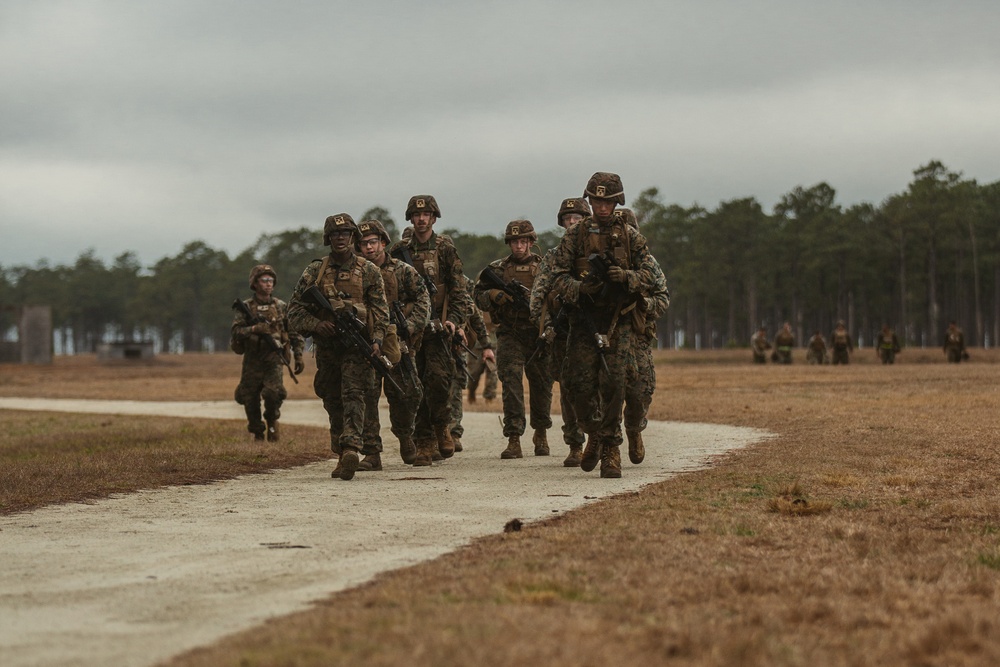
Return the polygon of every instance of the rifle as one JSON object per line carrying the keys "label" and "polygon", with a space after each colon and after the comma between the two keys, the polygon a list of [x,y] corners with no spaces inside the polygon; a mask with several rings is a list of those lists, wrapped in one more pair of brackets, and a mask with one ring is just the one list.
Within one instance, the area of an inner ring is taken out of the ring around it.
{"label": "rifle", "polygon": [[367,326],[354,313],[344,309],[335,309],[319,288],[314,284],[304,291],[302,297],[332,315],[334,324],[342,338],[346,338],[345,342],[359,352],[378,375],[386,381],[392,384],[395,389],[401,393],[402,389],[390,375],[392,364],[383,356],[376,355],[367,336]]}
{"label": "rifle", "polygon": [[526,365],[531,364],[537,355],[548,347],[555,338],[556,334],[555,329],[551,326],[549,326],[544,329],[543,333],[539,335],[536,341],[534,350],[526,362]]}
{"label": "rifle", "polygon": [[515,279],[505,283],[492,267],[487,266],[479,276],[489,287],[503,291],[513,299],[514,305],[527,311],[530,311],[530,292],[527,287]]}
{"label": "rifle", "polygon": [[412,377],[416,377],[416,369],[412,359],[409,354],[411,340],[409,331],[407,327],[405,316],[398,301],[394,301],[390,307],[390,321],[396,325],[397,335],[401,343],[401,348],[402,356],[401,360],[404,368]]}
{"label": "rifle", "polygon": [[[299,384],[294,371],[285,355],[283,347],[269,334],[258,334],[258,338],[265,340],[270,348],[278,357],[282,363],[289,371],[294,383]],[[241,313],[246,323],[251,327],[256,324],[266,321],[254,315],[246,304],[238,298],[234,300],[231,308]]]}
{"label": "rifle", "polygon": [[[609,341],[607,335],[599,333],[591,313],[584,309],[574,305],[574,310],[579,316],[587,333],[593,335],[593,339],[599,355],[601,366],[605,373],[609,373],[609,368],[606,359],[606,354],[609,349]],[[564,308],[569,307],[568,303],[563,305]]]}
{"label": "rifle", "polygon": [[[393,256],[416,269],[415,263],[411,254],[409,248],[406,244],[400,244],[392,253]],[[430,296],[433,297],[437,294],[437,287],[430,277],[422,274],[420,274],[424,282]]]}

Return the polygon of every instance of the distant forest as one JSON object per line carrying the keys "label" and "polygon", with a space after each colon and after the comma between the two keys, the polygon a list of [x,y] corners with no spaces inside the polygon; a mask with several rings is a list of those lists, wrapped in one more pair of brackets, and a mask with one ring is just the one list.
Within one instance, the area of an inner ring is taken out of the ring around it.
{"label": "distant forest", "polygon": [[[1000,182],[982,185],[934,160],[915,170],[906,191],[889,196],[877,205],[862,203],[845,208],[836,202],[836,190],[826,183],[794,188],[774,205],[769,215],[754,197],[722,201],[714,210],[663,203],[656,188],[646,189],[631,203],[650,248],[665,271],[672,305],[658,325],[661,347],[711,348],[745,346],[759,325],[773,335],[783,322],[790,322],[801,346],[816,329],[827,336],[840,318],[862,345],[869,345],[884,322],[893,327],[906,346],[938,346],[951,319],[964,328],[970,346],[995,346],[1000,336]],[[57,352],[92,352],[100,342],[150,340],[163,352],[225,350],[228,345],[232,299],[250,295],[247,282],[250,267],[261,262],[273,265],[279,275],[275,294],[286,301],[308,261],[326,254],[319,225],[262,236],[234,258],[199,241],[190,242],[177,254],[143,268],[133,253],[123,253],[107,266],[90,248],[71,265],[0,266],[0,329],[5,339],[16,334],[14,311],[21,305],[51,305]],[[453,238],[471,279],[490,261],[508,254],[501,235],[480,235],[436,227]],[[381,218],[395,239],[400,230],[383,207],[373,207],[356,219]],[[539,235],[539,252],[557,245],[562,229],[554,228]],[[558,201],[553,201],[552,220],[534,220],[536,228],[554,226]]]}

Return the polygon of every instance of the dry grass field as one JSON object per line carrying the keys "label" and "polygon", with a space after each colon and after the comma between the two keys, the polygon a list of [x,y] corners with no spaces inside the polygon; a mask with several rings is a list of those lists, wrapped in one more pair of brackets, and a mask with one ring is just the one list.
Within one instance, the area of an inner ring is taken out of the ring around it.
{"label": "dry grass field", "polygon": [[[710,469],[694,472],[512,532],[485,538],[442,558],[379,577],[367,585],[332,596],[312,610],[277,620],[171,661],[170,665],[521,665],[525,664],[832,665],[1000,665],[1000,404],[998,352],[973,350],[971,364],[946,365],[939,350],[905,350],[893,366],[882,366],[864,349],[849,367],[751,366],[746,351],[657,353],[658,386],[650,418],[753,426],[773,431],[778,437],[719,458]],[[130,459],[122,466],[141,469],[157,463],[160,477],[136,475],[134,488],[223,477],[325,455],[312,428],[289,434],[287,447],[255,453],[236,423],[203,424],[165,418],[144,429],[159,453],[143,462],[120,450],[138,437],[124,418],[45,416],[4,412],[0,455],[6,478],[34,479],[41,468],[30,469],[34,458],[73,459],[77,476],[106,480],[114,458]],[[0,367],[0,396],[43,396],[165,400],[230,399],[240,366],[235,354],[164,357],[145,367],[99,367],[88,357],[61,359],[49,368]],[[101,496],[100,484],[18,506],[4,481],[1,511]],[[186,471],[182,463],[199,441],[224,463],[210,473]],[[299,385],[289,387],[293,398],[311,398],[310,369]],[[669,442],[647,442],[647,457],[672,446]],[[84,434],[104,431],[100,448]]]}

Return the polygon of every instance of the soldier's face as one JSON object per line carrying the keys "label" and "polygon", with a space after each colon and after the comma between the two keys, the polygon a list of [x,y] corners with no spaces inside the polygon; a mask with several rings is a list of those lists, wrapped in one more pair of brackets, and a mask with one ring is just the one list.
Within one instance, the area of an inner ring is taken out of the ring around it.
{"label": "soldier's face", "polygon": [[429,211],[418,211],[411,216],[411,224],[412,222],[416,234],[421,235],[429,233],[433,224],[436,219],[433,213]]}
{"label": "soldier's face", "polygon": [[573,224],[577,223],[583,220],[584,216],[580,214],[574,213],[568,213],[563,215],[560,222],[561,226],[567,228]]}
{"label": "soldier's face", "polygon": [[592,209],[593,215],[599,222],[609,222],[613,215],[616,204],[615,200],[605,199],[598,199],[594,198],[589,201]]}
{"label": "soldier's face", "polygon": [[530,252],[533,242],[528,238],[521,237],[512,239],[509,244],[513,258],[517,260],[523,260],[527,258]]}
{"label": "soldier's face", "polygon": [[262,297],[267,297],[271,295],[273,291],[275,282],[273,277],[267,275],[263,275],[256,279],[255,284],[255,292]]}
{"label": "soldier's face", "polygon": [[378,265],[382,263],[385,247],[385,243],[379,235],[371,235],[363,238],[359,244],[362,256],[366,259]]}
{"label": "soldier's face", "polygon": [[331,249],[334,253],[342,254],[350,249],[353,238],[353,232],[349,230],[335,230],[329,234]]}

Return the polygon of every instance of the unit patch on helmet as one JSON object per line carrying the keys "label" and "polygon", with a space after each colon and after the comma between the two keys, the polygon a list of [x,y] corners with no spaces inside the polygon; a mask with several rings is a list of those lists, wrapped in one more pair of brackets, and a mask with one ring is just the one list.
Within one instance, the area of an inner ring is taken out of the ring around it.
{"label": "unit patch on helmet", "polygon": [[596,190],[595,195],[600,198],[600,197],[604,197],[606,194],[606,188],[604,185],[600,185],[596,187]]}
{"label": "unit patch on helmet", "polygon": [[425,206],[425,200],[423,199],[417,199],[414,205],[418,208],[424,208]]}
{"label": "unit patch on helmet", "polygon": [[336,216],[335,219],[335,223],[339,225],[341,224],[345,224],[345,219],[341,216]]}
{"label": "unit patch on helmet", "polygon": [[510,234],[513,235],[520,235],[521,231],[519,226],[515,225],[511,227]]}

